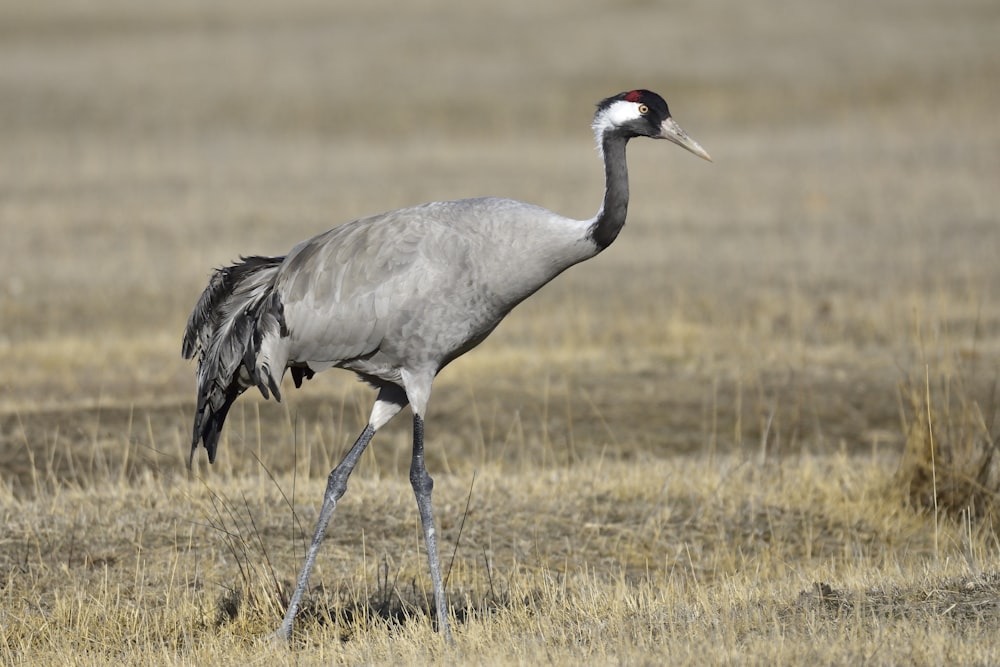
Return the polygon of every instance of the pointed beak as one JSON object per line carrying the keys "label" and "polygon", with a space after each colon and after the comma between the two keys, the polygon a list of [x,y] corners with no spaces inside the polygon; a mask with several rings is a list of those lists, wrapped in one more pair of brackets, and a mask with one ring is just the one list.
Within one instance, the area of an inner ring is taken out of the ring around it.
{"label": "pointed beak", "polygon": [[710,162],[712,159],[708,152],[696,141],[687,135],[687,134],[672,118],[668,117],[661,123],[661,133],[655,138],[666,139],[682,147],[696,155]]}

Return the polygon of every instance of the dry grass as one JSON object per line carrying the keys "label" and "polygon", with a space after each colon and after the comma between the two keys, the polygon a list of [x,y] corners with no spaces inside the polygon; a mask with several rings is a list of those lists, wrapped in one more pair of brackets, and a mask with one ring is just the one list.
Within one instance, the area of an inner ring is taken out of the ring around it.
{"label": "dry grass", "polygon": [[[456,647],[443,647],[426,616],[428,585],[409,486],[400,476],[357,478],[338,516],[317,579],[299,624],[292,652],[272,647],[267,639],[281,610],[314,508],[304,501],[296,524],[281,489],[294,486],[290,478],[248,487],[245,477],[222,475],[211,482],[156,479],[69,489],[28,502],[6,496],[2,656],[9,664],[100,664],[110,659],[136,663],[311,664],[330,659],[345,664],[600,662],[699,664],[749,659],[845,664],[864,660],[938,665],[944,657],[973,664],[996,660],[993,630],[1000,614],[1000,581],[995,569],[996,534],[980,526],[943,521],[936,536],[929,517],[906,509],[884,459],[843,455],[791,457],[762,466],[729,454],[709,463],[701,456],[632,463],[593,462],[524,475],[488,466],[475,477],[443,476],[436,490],[446,544],[451,601],[458,619]],[[306,500],[320,494],[323,480],[299,481],[298,494]]]}
{"label": "dry grass", "polygon": [[[996,460],[1000,327],[998,239],[1000,159],[997,3],[898,0],[848,7],[787,2],[590,5],[512,1],[482,6],[435,0],[405,4],[253,1],[210,3],[8,3],[0,6],[0,507],[0,662],[7,664],[582,664],[991,664],[1000,662]],[[630,148],[633,199],[628,227],[609,252],[557,280],[518,309],[481,348],[449,367],[437,382],[428,420],[428,455],[457,625],[455,647],[443,646],[426,614],[428,584],[408,482],[409,428],[404,419],[383,430],[363,460],[336,515],[291,652],[270,645],[329,469],[362,427],[372,394],[349,377],[321,376],[279,406],[248,395],[233,410],[216,467],[183,468],[191,419],[193,369],[178,359],[179,332],[210,268],[247,252],[282,253],[294,242],[352,217],[431,199],[501,193],[582,217],[598,206],[601,177],[587,130],[590,104],[610,92],[641,85],[665,92],[677,118],[717,159],[711,166],[658,144]]]}
{"label": "dry grass", "polygon": [[903,426],[907,437],[898,478],[915,506],[938,513],[966,516],[970,520],[982,521],[996,529],[1000,524],[1000,474],[997,450],[1000,445],[1000,426],[996,422],[998,406],[995,383],[984,405],[970,398],[960,381],[945,377],[931,385],[929,369],[921,386],[906,385],[905,392],[907,418]]}

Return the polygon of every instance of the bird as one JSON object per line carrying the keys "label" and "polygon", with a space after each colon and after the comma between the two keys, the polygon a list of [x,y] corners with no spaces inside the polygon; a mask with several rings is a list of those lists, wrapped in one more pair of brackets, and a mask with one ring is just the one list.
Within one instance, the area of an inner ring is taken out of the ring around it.
{"label": "bird", "polygon": [[298,244],[283,256],[241,256],[237,263],[215,270],[188,319],[182,342],[183,358],[198,356],[196,375],[197,394],[189,468],[201,443],[213,464],[226,417],[236,398],[252,387],[280,402],[282,378],[289,370],[296,388],[319,372],[333,367],[352,371],[377,393],[365,428],[328,477],[316,526],[277,637],[287,642],[322,541],[338,502],[346,491],[348,478],[377,431],[409,404],[412,414],[412,455],[409,477],[421,522],[432,583],[438,632],[452,642],[431,500],[433,482],[424,460],[424,420],[434,379],[445,366],[482,343],[512,309],[571,266],[598,255],[615,241],[625,222],[629,198],[626,144],[637,136],[667,140],[710,162],[710,154],[677,124],[660,94],[637,88],[599,101],[591,124],[605,172],[604,196],[597,214],[588,220],[576,220],[528,203],[497,197],[432,202],[349,221]]}

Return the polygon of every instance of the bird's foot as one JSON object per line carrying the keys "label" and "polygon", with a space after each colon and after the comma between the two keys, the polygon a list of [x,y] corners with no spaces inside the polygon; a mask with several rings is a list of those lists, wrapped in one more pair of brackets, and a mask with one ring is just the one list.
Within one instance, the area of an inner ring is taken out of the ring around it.
{"label": "bird's foot", "polygon": [[282,625],[275,631],[268,636],[269,641],[275,646],[286,648],[290,647],[291,639],[291,628],[282,623]]}

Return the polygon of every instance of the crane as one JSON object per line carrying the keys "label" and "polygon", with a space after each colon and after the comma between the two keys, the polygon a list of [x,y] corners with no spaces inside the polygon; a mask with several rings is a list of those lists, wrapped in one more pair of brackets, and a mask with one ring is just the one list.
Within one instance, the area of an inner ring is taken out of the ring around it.
{"label": "crane", "polygon": [[480,344],[512,309],[566,269],[601,252],[615,240],[625,223],[629,195],[625,144],[634,137],[664,138],[711,162],[709,154],[674,121],[662,96],[647,90],[633,90],[603,99],[597,106],[592,125],[606,178],[603,202],[593,219],[574,220],[534,205],[497,197],[434,202],[370,216],[342,224],[303,242],[282,257],[250,256],[214,272],[188,320],[182,343],[183,358],[197,356],[197,400],[189,465],[201,443],[213,464],[226,415],[239,395],[252,387],[280,401],[280,383],[288,370],[296,387],[329,367],[351,370],[378,392],[367,423],[349,451],[330,473],[312,540],[277,636],[287,641],[329,522],[357,462],[378,430],[409,404],[413,419],[413,445],[409,477],[419,512],[430,569],[439,631],[451,641],[431,497],[433,483],[424,462],[424,418],[435,377],[447,364]]}

